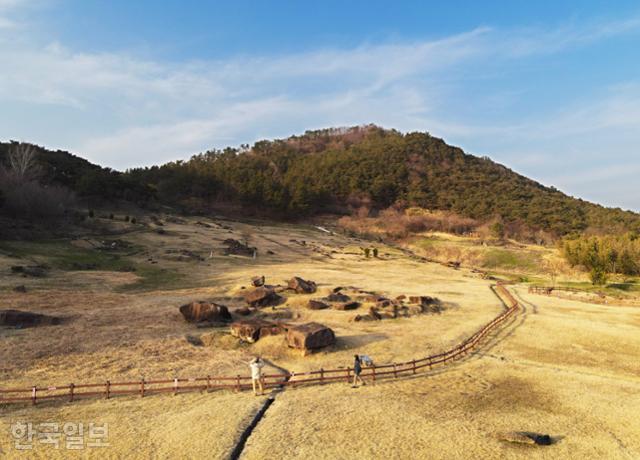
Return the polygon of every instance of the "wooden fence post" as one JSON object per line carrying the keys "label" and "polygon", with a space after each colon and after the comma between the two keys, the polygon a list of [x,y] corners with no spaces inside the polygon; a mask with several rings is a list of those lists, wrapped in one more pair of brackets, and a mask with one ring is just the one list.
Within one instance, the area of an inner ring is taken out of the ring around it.
{"label": "wooden fence post", "polygon": [[242,391],[241,390],[240,375],[237,375],[236,378],[236,387],[238,392]]}
{"label": "wooden fence post", "polygon": [[394,378],[397,378],[397,374],[396,363],[393,363],[393,368]]}
{"label": "wooden fence post", "polygon": [[32,388],[32,404],[35,405],[36,405],[37,395],[37,387],[35,386],[33,387]]}
{"label": "wooden fence post", "polygon": [[70,389],[70,402],[73,402],[74,398],[74,387],[75,387],[74,383],[70,383],[69,387]]}
{"label": "wooden fence post", "polygon": [[416,374],[416,362],[414,358],[412,361],[412,368],[413,374]]}
{"label": "wooden fence post", "polygon": [[110,382],[108,379],[106,382],[106,392],[105,390],[106,395],[106,399],[110,399]]}
{"label": "wooden fence post", "polygon": [[178,390],[178,378],[174,378],[174,397],[177,394]]}
{"label": "wooden fence post", "polygon": [[142,378],[140,384],[140,396],[143,397],[144,397],[145,391],[145,383],[144,378]]}
{"label": "wooden fence post", "polygon": [[210,375],[207,375],[206,380],[207,384],[206,382],[206,390],[209,391],[210,389]]}
{"label": "wooden fence post", "polygon": [[321,384],[324,384],[324,370],[322,367],[320,370],[320,376]]}
{"label": "wooden fence post", "polygon": [[376,368],[374,365],[372,368],[372,379],[374,383],[376,380]]}
{"label": "wooden fence post", "polygon": [[428,364],[430,371],[432,368],[432,358],[430,355],[428,358]]}
{"label": "wooden fence post", "polygon": [[346,380],[348,384],[350,380],[350,369],[351,368],[347,367],[346,372]]}

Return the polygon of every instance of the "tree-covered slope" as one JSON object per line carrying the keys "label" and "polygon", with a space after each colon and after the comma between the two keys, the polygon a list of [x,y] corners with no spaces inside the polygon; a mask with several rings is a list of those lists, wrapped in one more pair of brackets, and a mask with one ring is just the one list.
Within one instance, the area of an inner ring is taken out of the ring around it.
{"label": "tree-covered slope", "polygon": [[[426,133],[402,133],[373,126],[312,131],[283,140],[263,141],[237,149],[214,150],[194,156],[188,161],[179,161],[149,168],[140,168],[120,173],[85,164],[83,160],[58,152],[42,152],[55,179],[65,183],[82,195],[105,195],[145,202],[151,199],[171,205],[206,210],[222,203],[237,204],[249,210],[280,217],[293,218],[324,212],[343,212],[364,207],[374,210],[392,206],[413,206],[450,211],[480,220],[501,219],[506,223],[516,223],[534,230],[544,230],[559,236],[588,229],[621,232],[640,229],[640,215],[631,212],[607,208],[570,197],[551,187],[546,187],[488,159],[470,155]],[[61,164],[70,173],[61,175]]]}

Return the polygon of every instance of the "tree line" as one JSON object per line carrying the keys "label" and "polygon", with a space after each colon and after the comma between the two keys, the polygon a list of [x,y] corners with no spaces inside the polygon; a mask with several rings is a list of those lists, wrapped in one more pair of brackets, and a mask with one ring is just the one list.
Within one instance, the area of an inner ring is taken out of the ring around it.
{"label": "tree line", "polygon": [[564,240],[561,246],[562,254],[571,266],[580,266],[589,271],[592,283],[599,285],[606,284],[608,274],[621,274],[631,276],[640,275],[640,239],[638,233],[630,232],[622,235],[588,236],[575,237]]}
{"label": "tree line", "polygon": [[[629,231],[640,231],[640,218],[637,214],[617,209],[607,208],[570,197],[551,187],[546,187],[488,159],[470,155],[427,133],[403,133],[370,125],[358,127],[312,131],[285,139],[257,142],[252,146],[212,150],[195,155],[190,160],[120,172],[98,166],[65,152],[52,152],[38,148],[38,160],[43,170],[42,183],[63,185],[84,199],[112,201],[117,200],[132,201],[141,206],[164,204],[189,212],[206,212],[222,205],[234,205],[247,214],[253,212],[276,218],[297,219],[321,213],[346,214],[363,209],[373,214],[391,206],[398,208],[417,207],[448,212],[481,221],[499,220],[507,236],[517,236],[524,229],[531,234],[541,230],[557,237],[589,231],[620,234]],[[10,149],[11,144],[0,144],[0,162]]]}

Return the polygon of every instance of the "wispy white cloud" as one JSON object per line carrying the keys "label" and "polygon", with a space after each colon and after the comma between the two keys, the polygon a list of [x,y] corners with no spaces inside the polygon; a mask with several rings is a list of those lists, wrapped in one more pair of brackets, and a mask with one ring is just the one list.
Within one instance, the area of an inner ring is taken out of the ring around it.
{"label": "wispy white cloud", "polygon": [[[53,123],[49,131],[42,129],[42,123],[24,123],[0,112],[0,139],[20,137],[55,147],[72,149],[100,163],[120,168],[178,159],[209,148],[252,141],[262,137],[282,136],[310,128],[373,122],[405,130],[426,130],[485,155],[489,154],[544,179],[556,179],[569,187],[589,183],[589,175],[585,173],[581,184],[544,172],[563,152],[562,161],[568,162],[585,155],[598,155],[613,131],[626,140],[627,146],[640,143],[634,129],[640,122],[640,91],[635,82],[601,91],[598,100],[585,99],[541,116],[506,119],[478,116],[482,108],[476,108],[474,116],[464,116],[466,102],[455,97],[467,80],[476,78],[474,70],[501,72],[490,65],[515,63],[541,55],[548,55],[613,37],[640,32],[640,17],[621,21],[571,25],[552,29],[497,30],[485,27],[436,40],[364,45],[350,49],[322,49],[296,54],[179,62],[145,59],[130,53],[84,53],[52,40],[45,46],[27,39],[16,40],[6,27],[14,27],[14,13],[33,6],[28,0],[0,0],[0,91],[1,109],[32,113],[34,117],[59,113],[64,122]],[[485,108],[509,107],[521,97],[517,90],[494,90],[481,100]],[[593,142],[594,133],[599,133],[601,141]],[[611,169],[612,178],[621,171]]]}

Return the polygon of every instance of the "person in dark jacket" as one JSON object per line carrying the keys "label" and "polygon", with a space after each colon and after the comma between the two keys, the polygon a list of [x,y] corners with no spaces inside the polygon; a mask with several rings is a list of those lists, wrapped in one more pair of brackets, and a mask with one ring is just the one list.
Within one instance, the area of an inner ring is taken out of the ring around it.
{"label": "person in dark jacket", "polygon": [[352,388],[357,388],[357,382],[359,381],[362,385],[366,385],[365,383],[360,376],[362,369],[362,364],[359,355],[355,354],[357,355],[354,355],[354,374]]}

